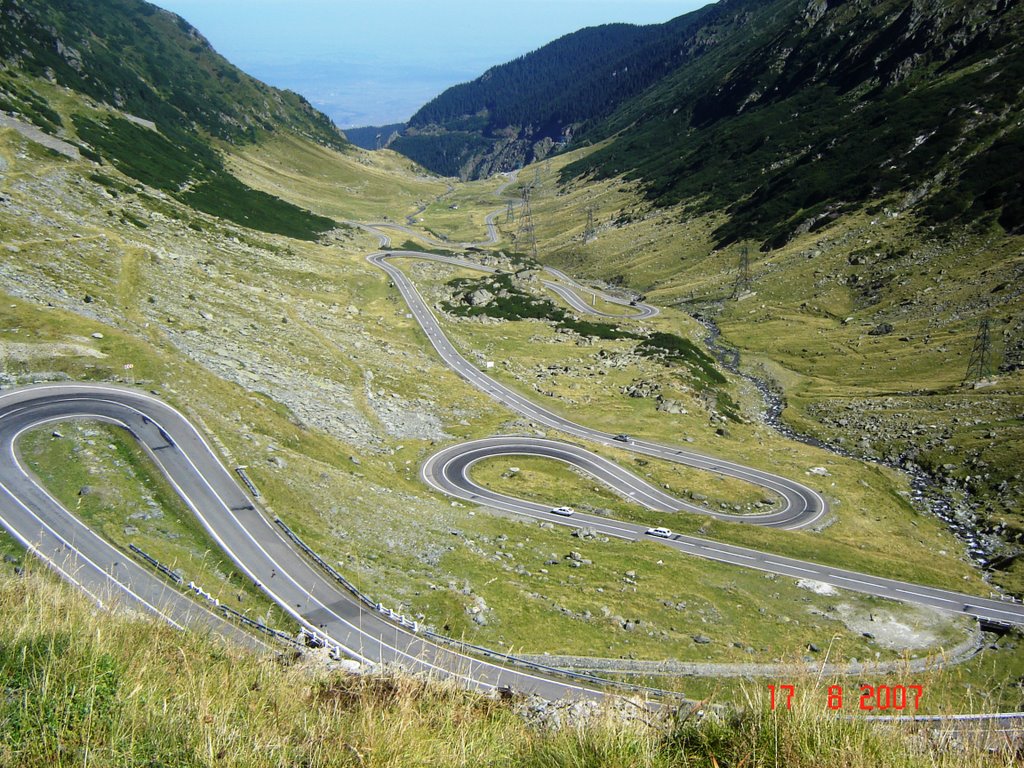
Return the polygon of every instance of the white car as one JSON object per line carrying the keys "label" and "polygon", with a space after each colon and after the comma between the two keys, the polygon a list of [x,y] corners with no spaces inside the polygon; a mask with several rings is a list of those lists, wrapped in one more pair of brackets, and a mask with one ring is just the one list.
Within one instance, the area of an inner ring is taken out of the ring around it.
{"label": "white car", "polygon": [[672,538],[674,534],[670,529],[663,527],[648,528],[645,534],[663,538]]}
{"label": "white car", "polygon": [[575,514],[575,510],[570,507],[564,506],[559,506],[561,507],[552,508],[549,513],[564,516],[571,516]]}

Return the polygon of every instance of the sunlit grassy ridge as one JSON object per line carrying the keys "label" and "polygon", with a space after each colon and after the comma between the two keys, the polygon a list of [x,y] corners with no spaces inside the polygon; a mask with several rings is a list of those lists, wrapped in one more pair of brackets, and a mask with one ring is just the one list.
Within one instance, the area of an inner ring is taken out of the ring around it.
{"label": "sunlit grassy ridge", "polygon": [[265,139],[259,144],[233,151],[226,162],[238,177],[257,188],[292,201],[319,214],[340,220],[377,221],[390,219],[403,224],[406,217],[444,193],[448,187],[447,181],[421,170],[404,157],[388,151],[372,152],[355,151],[343,153],[292,137]]}

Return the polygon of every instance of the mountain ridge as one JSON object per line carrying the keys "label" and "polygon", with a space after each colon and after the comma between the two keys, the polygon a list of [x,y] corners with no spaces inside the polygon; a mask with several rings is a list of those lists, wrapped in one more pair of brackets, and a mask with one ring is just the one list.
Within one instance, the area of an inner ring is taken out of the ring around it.
{"label": "mountain ridge", "polygon": [[235,142],[255,140],[259,132],[286,128],[339,149],[346,144],[343,133],[298,94],[273,88],[249,76],[223,58],[193,26],[178,15],[141,0],[102,0],[88,4],[69,0],[3,0],[0,30],[0,56],[5,68],[47,79],[161,126],[189,129],[196,125],[217,139]]}
{"label": "mountain ridge", "polygon": [[731,219],[716,232],[719,246],[747,237],[760,238],[763,251],[779,246],[801,228],[819,226],[872,200],[887,199],[892,211],[915,206],[926,220],[938,224],[957,217],[967,222],[990,216],[1012,231],[1022,225],[1020,159],[1023,135],[1017,126],[1023,103],[1016,85],[1024,74],[1023,20],[1019,5],[999,1],[985,8],[968,3],[832,3],[814,0],[805,7],[800,28],[789,25],[742,57],[738,66],[705,72],[698,81],[681,69],[629,104],[592,135],[595,140],[619,133],[620,139],[564,171],[563,179],[617,175],[643,183],[647,197],[658,206],[684,202],[695,211],[726,210]]}
{"label": "mountain ridge", "polygon": [[[962,1],[773,0],[766,3],[725,0],[657,26],[612,25],[580,30],[442,93],[418,111],[390,146],[438,173],[472,178],[509,170],[565,150],[605,141],[608,145],[563,169],[561,185],[585,178],[621,178],[639,183],[650,201],[659,208],[683,203],[693,212],[725,211],[729,218],[716,231],[717,246],[754,238],[765,251],[781,246],[797,232],[819,226],[861,206],[879,203],[897,213],[912,207],[931,225],[995,220],[1009,232],[1024,226],[1024,132],[1016,125],[1024,102],[1014,84],[1024,78],[1024,22],[1019,4],[1002,0],[981,5]],[[619,88],[618,74],[630,70],[631,86]]]}
{"label": "mountain ridge", "polygon": [[687,61],[698,58],[718,43],[713,35],[705,35],[703,30],[714,29],[718,35],[737,35],[756,14],[758,4],[752,0],[724,0],[659,25],[610,24],[587,28],[564,36],[528,54],[492,68],[473,81],[450,88],[426,104],[411,117],[404,131],[390,146],[436,172],[470,178],[513,170],[526,162],[545,157],[557,143],[563,142],[591,123],[611,114],[623,101],[632,98]]}
{"label": "mountain ridge", "polygon": [[[0,9],[0,108],[29,120],[44,131],[75,146],[83,156],[98,164],[111,164],[127,176],[202,211],[250,227],[304,239],[315,239],[336,226],[335,222],[243,184],[224,165],[222,148],[256,143],[275,134],[290,133],[334,150],[348,151],[350,144],[332,122],[297,94],[275,89],[243,73],[214,51],[207,40],[183,18],[141,0],[103,0],[87,4],[70,0],[5,0]],[[76,96],[63,99],[55,96],[63,88]]]}

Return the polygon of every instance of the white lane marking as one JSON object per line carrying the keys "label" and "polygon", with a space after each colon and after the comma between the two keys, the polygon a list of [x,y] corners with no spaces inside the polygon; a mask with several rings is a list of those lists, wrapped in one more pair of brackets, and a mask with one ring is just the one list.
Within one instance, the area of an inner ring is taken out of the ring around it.
{"label": "white lane marking", "polygon": [[865,581],[838,574],[829,574],[830,578],[854,583],[873,588],[878,589],[879,585],[875,582]]}
{"label": "white lane marking", "polygon": [[716,552],[729,557],[737,557],[749,560],[754,560],[758,559],[753,556],[736,552],[732,552],[714,547],[704,546],[703,545],[702,550]]}
{"label": "white lane marking", "polygon": [[[901,588],[893,588],[893,591],[911,595],[932,600],[954,604],[960,604],[965,601],[953,600],[948,598]],[[969,597],[965,595],[965,599],[969,599]]]}
{"label": "white lane marking", "polygon": [[804,568],[786,563],[780,563],[776,561],[765,560],[766,564],[790,570],[794,570],[824,576],[821,571]]}
{"label": "white lane marking", "polygon": [[[184,628],[125,584],[117,580],[111,572],[106,571],[42,519],[9,488],[0,480],[0,488],[20,507],[46,531],[64,546],[74,552],[82,561],[90,566],[99,574],[153,612],[179,629]],[[48,556],[43,555],[41,559],[48,561],[62,574],[101,603],[97,597]],[[25,537],[18,532],[15,526],[4,518],[4,527],[11,532],[28,548],[41,556],[42,552],[29,543]],[[71,515],[66,509],[43,488],[36,483],[27,473],[26,478],[48,498],[58,508]],[[14,440],[17,436],[10,443],[11,455],[16,465],[24,472],[14,451]],[[102,544],[106,543],[86,527],[89,532]]]}

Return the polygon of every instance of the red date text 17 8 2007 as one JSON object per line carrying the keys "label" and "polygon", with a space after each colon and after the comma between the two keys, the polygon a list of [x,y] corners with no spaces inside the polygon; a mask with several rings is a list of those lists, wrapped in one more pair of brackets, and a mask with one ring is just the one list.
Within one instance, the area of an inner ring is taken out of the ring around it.
{"label": "red date text 17 8 2007", "polygon": [[[901,711],[909,709],[918,710],[924,693],[922,685],[878,685],[860,684],[859,689],[858,709],[866,711]],[[797,686],[784,684],[782,685],[768,685],[770,697],[770,706],[772,710],[781,707],[791,710]],[[843,686],[832,685],[827,688],[825,704],[829,710],[843,710],[845,702]]]}

